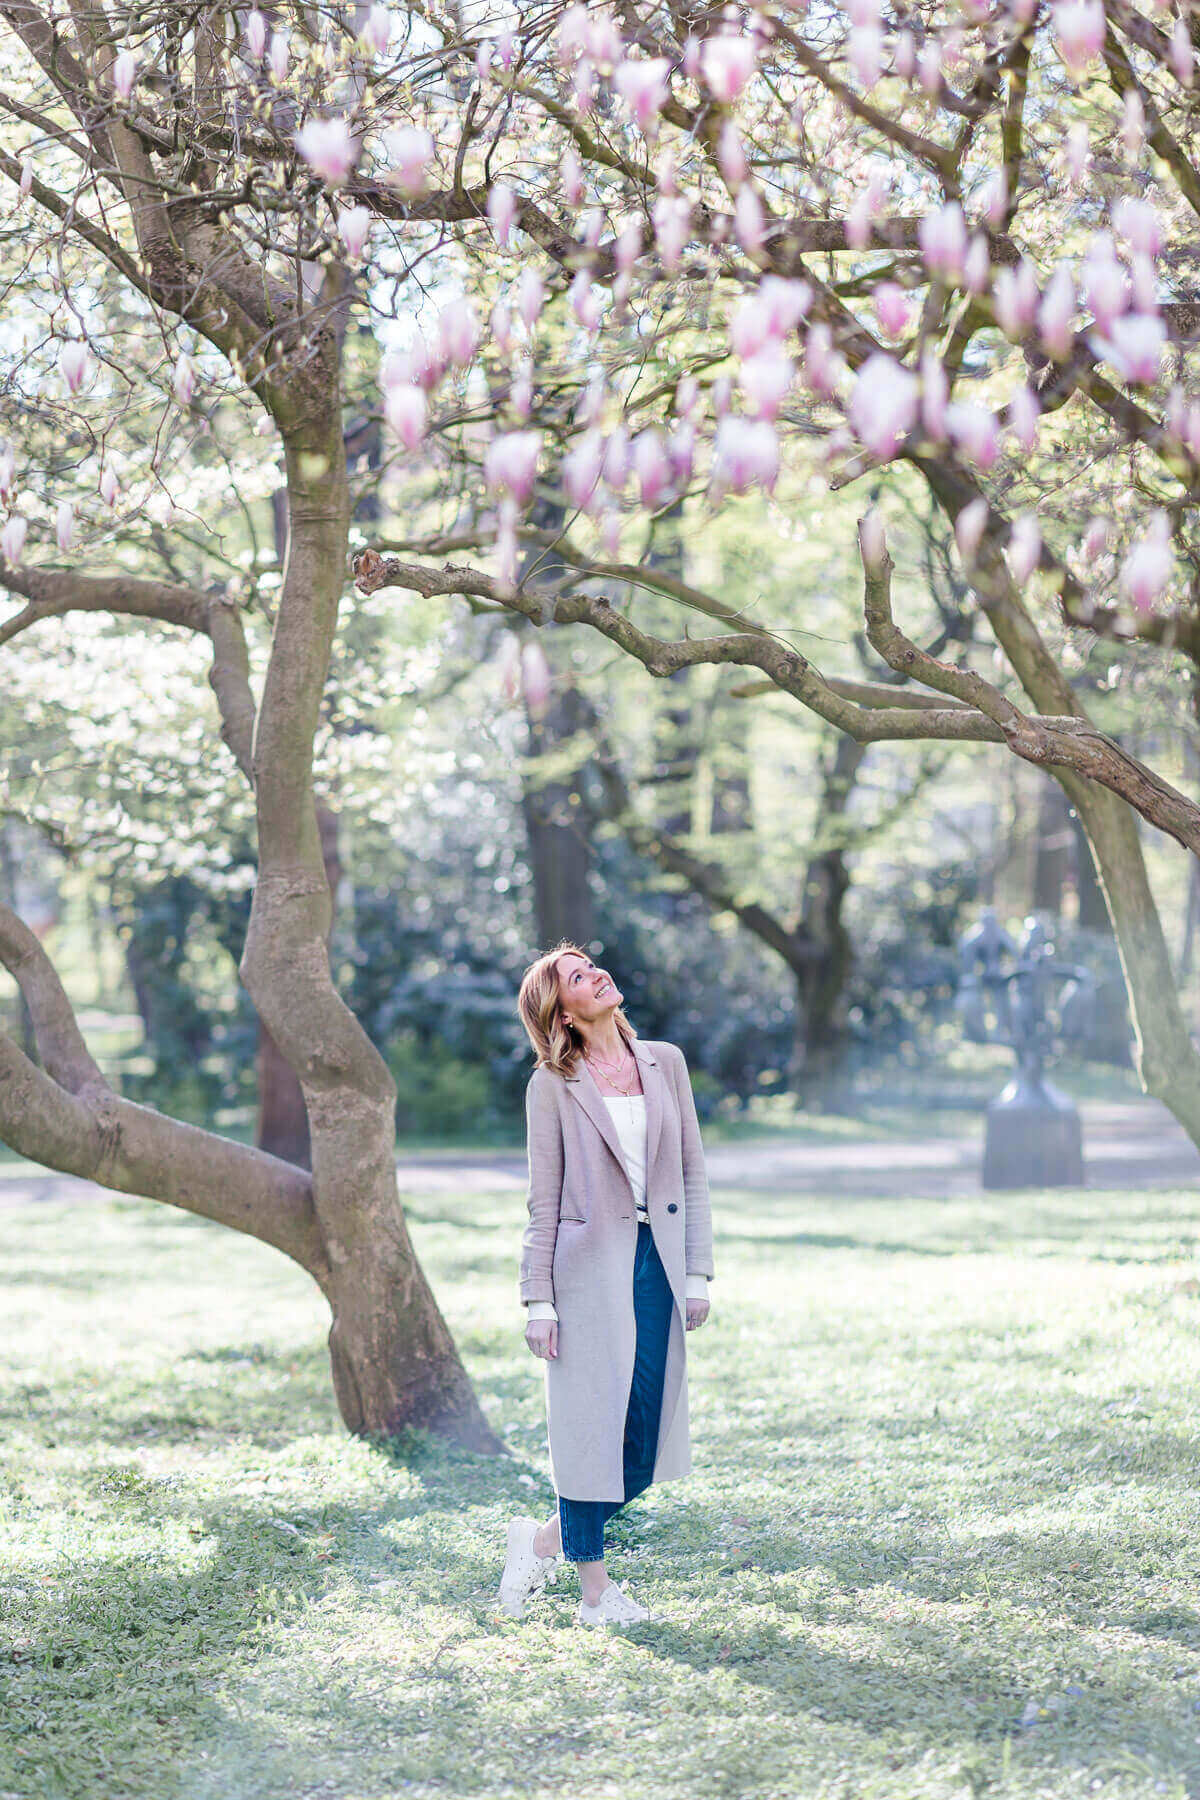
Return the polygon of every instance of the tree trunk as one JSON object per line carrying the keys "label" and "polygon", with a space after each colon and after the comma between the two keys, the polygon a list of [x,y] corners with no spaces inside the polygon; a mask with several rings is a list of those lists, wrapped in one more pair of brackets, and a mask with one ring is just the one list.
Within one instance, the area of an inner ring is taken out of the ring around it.
{"label": "tree trunk", "polygon": [[1031,886],[1032,910],[1050,912],[1060,919],[1064,909],[1064,898],[1070,865],[1072,839],[1067,798],[1060,785],[1047,776],[1038,781],[1038,803]]}
{"label": "tree trunk", "polygon": [[[595,935],[594,910],[589,877],[592,859],[589,837],[581,828],[582,803],[579,792],[579,770],[549,780],[528,767],[522,771],[522,811],[526,828],[538,943],[548,948],[565,938],[586,946]],[[556,683],[544,715],[537,717],[527,710],[528,744],[531,759],[552,752],[589,726],[588,709],[575,685],[565,678]]]}
{"label": "tree trunk", "polygon": [[844,819],[866,747],[841,734],[822,766],[822,795],[816,830],[830,838],[808,861],[802,881],[800,919],[796,936],[806,952],[797,966],[797,1013],[790,1083],[797,1095],[819,1099],[826,1106],[841,1108],[846,1096],[839,1092],[841,1067],[846,1049],[842,1003],[853,962],[853,945],[842,914],[852,881],[840,837],[840,821]]}

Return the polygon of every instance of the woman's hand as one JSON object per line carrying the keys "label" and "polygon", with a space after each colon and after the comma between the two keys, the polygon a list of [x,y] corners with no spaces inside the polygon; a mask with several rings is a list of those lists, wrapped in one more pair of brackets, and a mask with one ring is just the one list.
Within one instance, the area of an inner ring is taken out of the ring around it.
{"label": "woman's hand", "polygon": [[558,1357],[558,1320],[528,1320],[525,1331],[525,1340],[532,1354],[540,1359],[549,1360]]}
{"label": "woman's hand", "polygon": [[710,1302],[704,1298],[686,1298],[686,1308],[687,1330],[697,1329],[703,1325],[709,1316]]}

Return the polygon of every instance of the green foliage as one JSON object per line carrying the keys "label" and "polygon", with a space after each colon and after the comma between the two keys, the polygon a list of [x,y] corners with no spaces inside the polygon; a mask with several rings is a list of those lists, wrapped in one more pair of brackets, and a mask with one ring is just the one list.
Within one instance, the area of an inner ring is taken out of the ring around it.
{"label": "green foliage", "polygon": [[126,1201],[6,1208],[0,1534],[0,1792],[14,1800],[396,1800],[560,1793],[574,1800],[677,1800],[750,1794],[769,1800],[1159,1800],[1181,1800],[1200,1783],[1200,1620],[1193,1446],[1180,1405],[1200,1377],[1200,1308],[1193,1195],[1086,1192],[899,1202],[858,1199],[841,1184],[835,1200],[758,1190],[718,1195],[714,1317],[692,1344],[696,1466],[691,1479],[653,1489],[612,1531],[612,1571],[653,1607],[656,1620],[619,1637],[575,1627],[570,1576],[512,1623],[492,1608],[506,1519],[549,1507],[541,1380],[521,1341],[514,1279],[521,1196],[412,1191],[411,1227],[488,1412],[513,1452],[500,1462],[450,1451],[418,1433],[390,1446],[347,1440],[329,1398],[323,1304],[300,1272],[261,1246],[162,1208]]}
{"label": "green foliage", "polygon": [[463,1140],[486,1137],[489,1093],[486,1069],[478,1063],[472,1065],[449,1053],[442,1044],[423,1040],[415,1031],[405,1031],[389,1040],[386,1059],[398,1089],[397,1128],[401,1136],[448,1137]]}

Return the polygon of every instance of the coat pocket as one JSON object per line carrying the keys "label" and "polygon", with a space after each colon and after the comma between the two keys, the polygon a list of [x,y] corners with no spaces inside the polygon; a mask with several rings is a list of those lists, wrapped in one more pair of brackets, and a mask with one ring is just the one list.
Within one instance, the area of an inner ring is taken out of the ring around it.
{"label": "coat pocket", "polygon": [[560,1197],[559,1214],[559,1221],[570,1223],[587,1223],[587,1214],[583,1197],[572,1191],[564,1191]]}

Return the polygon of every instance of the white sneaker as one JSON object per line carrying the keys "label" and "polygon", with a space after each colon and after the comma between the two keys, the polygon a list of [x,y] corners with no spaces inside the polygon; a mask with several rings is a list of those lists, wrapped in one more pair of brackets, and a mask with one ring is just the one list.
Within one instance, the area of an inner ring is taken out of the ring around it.
{"label": "white sneaker", "polygon": [[646,1620],[651,1616],[648,1609],[627,1594],[615,1583],[610,1583],[594,1606],[581,1601],[577,1616],[579,1622],[587,1625],[630,1624]]}
{"label": "white sneaker", "polygon": [[534,1548],[534,1536],[540,1528],[540,1521],[529,1517],[519,1517],[510,1523],[507,1530],[507,1554],[498,1595],[499,1606],[512,1617],[520,1617],[527,1600],[556,1576],[561,1559],[557,1554],[539,1557]]}

